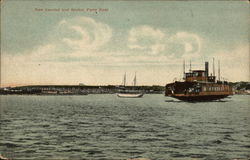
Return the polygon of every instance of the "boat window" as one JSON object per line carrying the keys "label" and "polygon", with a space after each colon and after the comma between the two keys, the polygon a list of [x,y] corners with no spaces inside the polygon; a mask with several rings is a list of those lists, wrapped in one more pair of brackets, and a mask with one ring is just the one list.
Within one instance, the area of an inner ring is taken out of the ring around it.
{"label": "boat window", "polygon": [[203,87],[203,90],[206,91],[206,87]]}

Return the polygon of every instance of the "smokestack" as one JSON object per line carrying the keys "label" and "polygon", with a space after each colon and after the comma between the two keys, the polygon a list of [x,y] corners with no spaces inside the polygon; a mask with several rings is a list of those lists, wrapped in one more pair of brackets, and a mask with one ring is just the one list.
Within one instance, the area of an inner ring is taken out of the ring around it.
{"label": "smokestack", "polygon": [[208,77],[209,75],[209,63],[207,62],[205,62],[205,76]]}

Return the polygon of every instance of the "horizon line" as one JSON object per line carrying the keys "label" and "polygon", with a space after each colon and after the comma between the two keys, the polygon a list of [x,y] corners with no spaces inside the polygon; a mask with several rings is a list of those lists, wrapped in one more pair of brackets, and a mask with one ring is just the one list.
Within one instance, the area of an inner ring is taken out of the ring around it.
{"label": "horizon line", "polygon": [[[121,84],[86,84],[82,83],[84,84],[78,83],[80,84],[12,84],[0,85],[0,88],[13,87],[20,87],[37,86],[125,86]],[[166,85],[156,84],[142,84],[138,85],[135,86],[164,86]],[[242,81],[227,81],[225,82],[233,83],[246,82],[250,83],[250,80],[246,81],[240,80]],[[171,83],[173,82],[166,82],[166,84]],[[128,86],[134,86],[132,85],[125,85]]]}

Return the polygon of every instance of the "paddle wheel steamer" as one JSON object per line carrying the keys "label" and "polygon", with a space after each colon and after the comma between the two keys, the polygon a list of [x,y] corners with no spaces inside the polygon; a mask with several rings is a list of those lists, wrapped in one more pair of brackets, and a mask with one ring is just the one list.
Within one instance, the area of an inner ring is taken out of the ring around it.
{"label": "paddle wheel steamer", "polygon": [[211,101],[225,98],[233,94],[232,88],[227,81],[220,81],[220,67],[218,70],[219,81],[216,81],[216,78],[213,67],[213,76],[212,73],[209,77],[209,63],[205,61],[205,70],[191,70],[191,62],[190,65],[190,71],[186,73],[185,70],[185,62],[184,65],[184,75],[183,80],[185,81],[176,81],[172,83],[166,85],[165,90],[165,96],[169,96],[183,101]]}

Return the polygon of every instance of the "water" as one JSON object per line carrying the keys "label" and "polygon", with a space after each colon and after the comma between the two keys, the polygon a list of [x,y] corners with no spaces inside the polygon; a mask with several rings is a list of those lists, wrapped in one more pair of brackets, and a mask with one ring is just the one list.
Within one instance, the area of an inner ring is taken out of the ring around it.
{"label": "water", "polygon": [[176,159],[180,160],[187,159],[207,159],[211,160],[222,159],[247,159],[250,154],[250,115],[249,96],[234,96],[230,99],[220,102],[194,103],[179,102],[170,98],[159,95],[146,95],[142,98],[134,99],[119,98],[114,95],[61,96],[15,96],[1,96],[0,139],[0,154],[12,159],[105,159],[109,160],[137,158],[143,158],[153,160],[157,160]]}

